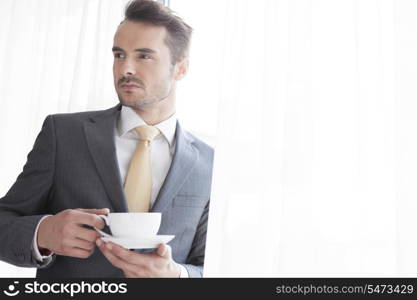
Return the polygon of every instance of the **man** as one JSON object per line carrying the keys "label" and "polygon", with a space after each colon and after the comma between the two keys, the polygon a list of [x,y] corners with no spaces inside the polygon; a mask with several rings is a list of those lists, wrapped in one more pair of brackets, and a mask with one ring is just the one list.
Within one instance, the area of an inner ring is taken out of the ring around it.
{"label": "man", "polygon": [[[0,259],[18,266],[37,267],[37,277],[202,277],[211,182],[213,149],[181,128],[175,118],[175,98],[176,82],[184,77],[188,68],[188,49],[192,29],[168,9],[153,0],[135,0],[127,6],[124,19],[115,32],[113,49],[114,59],[114,84],[121,104],[108,110],[100,111],[53,115],[47,117],[31,151],[23,170],[9,191],[0,201]],[[91,227],[104,229],[104,223],[99,215],[115,212],[136,211],[137,197],[145,200],[145,211],[162,212],[162,219],[159,234],[176,235],[169,245],[162,244],[153,251],[139,250],[131,251],[113,243],[104,243]],[[139,157],[146,154],[148,159]]]}

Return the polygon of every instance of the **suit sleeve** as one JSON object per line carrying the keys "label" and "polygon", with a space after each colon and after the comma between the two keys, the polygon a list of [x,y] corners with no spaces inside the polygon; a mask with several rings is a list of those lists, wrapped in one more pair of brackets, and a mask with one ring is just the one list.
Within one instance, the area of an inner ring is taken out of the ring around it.
{"label": "suit sleeve", "polygon": [[210,201],[209,200],[205,207],[198,226],[196,232],[190,252],[187,259],[186,264],[182,264],[187,270],[190,278],[195,277],[203,277],[203,271],[205,254],[205,250],[207,230],[208,221],[209,205]]}
{"label": "suit sleeve", "polygon": [[46,208],[48,200],[52,197],[55,162],[55,153],[56,147],[54,121],[52,116],[48,116],[44,122],[41,131],[37,137],[33,148],[27,157],[27,160],[22,172],[19,175],[16,181],[4,197],[0,199],[0,260],[22,267],[45,267],[53,260],[53,256],[41,262],[38,262],[35,258],[32,243],[34,234],[38,223],[43,216],[47,214]]}

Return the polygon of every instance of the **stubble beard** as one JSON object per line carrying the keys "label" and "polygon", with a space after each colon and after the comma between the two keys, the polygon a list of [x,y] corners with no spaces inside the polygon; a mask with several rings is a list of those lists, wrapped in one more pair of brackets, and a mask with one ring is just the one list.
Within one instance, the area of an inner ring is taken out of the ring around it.
{"label": "stubble beard", "polygon": [[152,105],[158,101],[156,101],[151,99],[145,98],[147,97],[134,98],[130,99],[129,97],[125,97],[119,93],[118,94],[119,100],[122,105],[133,108],[134,109],[139,109],[148,107]]}
{"label": "stubble beard", "polygon": [[160,84],[153,88],[153,91],[148,92],[142,81],[141,86],[145,94],[134,99],[127,99],[127,97],[123,97],[122,92],[116,89],[119,100],[122,105],[129,107],[133,109],[141,109],[148,108],[165,100],[169,97],[172,91],[173,85],[173,79],[174,68],[173,64],[170,68],[169,73],[167,80],[167,84],[160,83]]}
{"label": "stubble beard", "polygon": [[145,95],[139,95],[134,98],[133,99],[134,95],[123,96],[121,91],[117,91],[118,97],[121,104],[125,106],[130,107],[133,109],[141,109],[148,108],[159,103],[164,101],[170,96],[172,88],[172,82],[165,85],[160,85],[156,87],[154,92],[148,94],[144,88]]}

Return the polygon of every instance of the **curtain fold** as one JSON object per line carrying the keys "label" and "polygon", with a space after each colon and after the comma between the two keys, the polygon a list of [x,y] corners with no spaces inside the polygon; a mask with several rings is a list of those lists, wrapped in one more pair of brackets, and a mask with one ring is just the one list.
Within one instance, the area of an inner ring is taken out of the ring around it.
{"label": "curtain fold", "polygon": [[[82,111],[109,108],[119,102],[114,90],[112,70],[112,46],[114,33],[123,16],[124,8],[128,0],[5,0],[0,2],[0,101],[2,109],[0,111],[0,138],[2,142],[0,149],[0,194],[4,195],[15,180],[26,160],[26,155],[31,149],[45,117],[49,114]],[[0,276],[9,277],[33,277],[36,270],[19,268],[0,262]]]}
{"label": "curtain fold", "polygon": [[[417,61],[416,0],[317,0],[209,1],[210,5],[195,5],[183,0],[174,0],[171,6],[196,22],[195,38],[203,33],[205,41],[194,40],[192,55],[198,49],[212,67],[193,71],[196,89],[204,88],[205,73],[215,69],[217,76],[211,77],[209,94],[217,95],[218,113],[215,159],[204,276],[417,276],[417,267],[415,229],[417,225],[414,215],[417,208],[417,174],[416,103]],[[219,47],[222,53],[212,52]]]}

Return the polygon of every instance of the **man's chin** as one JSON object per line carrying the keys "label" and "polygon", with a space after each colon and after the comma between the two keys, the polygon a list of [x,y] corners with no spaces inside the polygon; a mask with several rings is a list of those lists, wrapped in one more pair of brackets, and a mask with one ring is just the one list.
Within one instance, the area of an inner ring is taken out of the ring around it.
{"label": "man's chin", "polygon": [[120,103],[124,106],[133,108],[134,109],[148,108],[157,104],[158,104],[159,101],[147,99],[143,99],[122,97],[119,94],[119,99]]}
{"label": "man's chin", "polygon": [[144,104],[142,102],[140,99],[135,99],[131,98],[131,99],[124,97],[120,97],[119,95],[119,100],[122,105],[125,106],[134,108],[137,107],[139,107]]}

